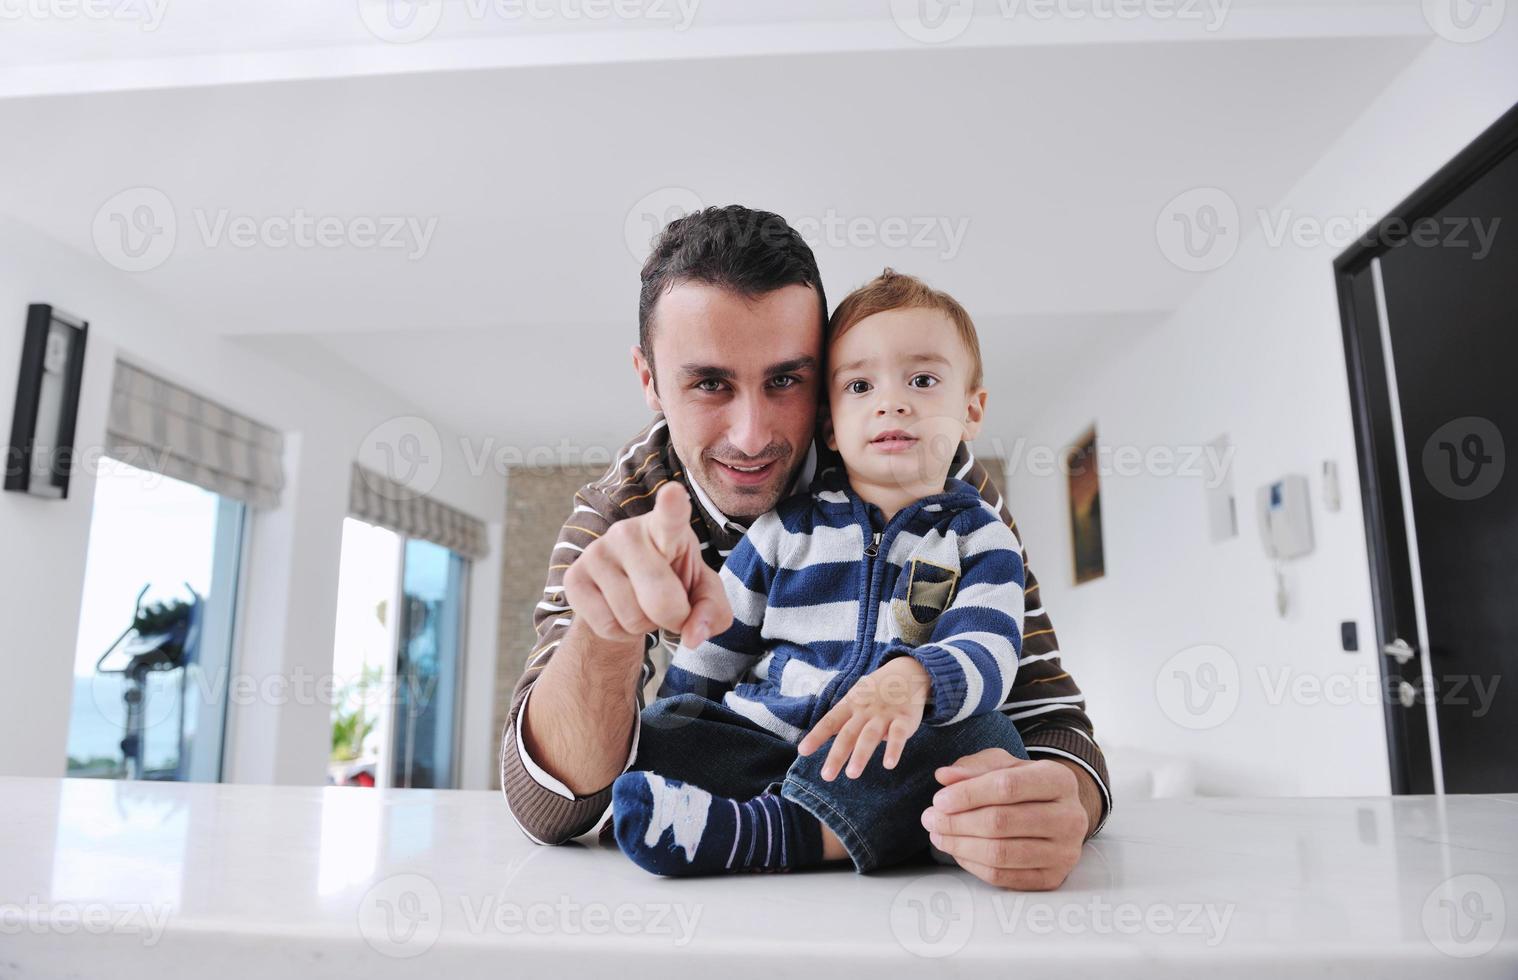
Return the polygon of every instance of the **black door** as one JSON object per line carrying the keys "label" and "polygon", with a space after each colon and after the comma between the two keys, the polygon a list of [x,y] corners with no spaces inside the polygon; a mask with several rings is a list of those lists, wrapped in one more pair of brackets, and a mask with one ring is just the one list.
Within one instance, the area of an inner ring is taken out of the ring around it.
{"label": "black door", "polygon": [[[1338,263],[1367,518],[1387,702],[1394,790],[1427,793],[1436,787],[1436,768],[1447,792],[1518,792],[1518,668],[1518,474],[1507,471],[1506,448],[1518,435],[1518,114],[1515,109],[1388,219],[1373,240],[1347,253]],[[1438,744],[1430,743],[1429,704]]]}

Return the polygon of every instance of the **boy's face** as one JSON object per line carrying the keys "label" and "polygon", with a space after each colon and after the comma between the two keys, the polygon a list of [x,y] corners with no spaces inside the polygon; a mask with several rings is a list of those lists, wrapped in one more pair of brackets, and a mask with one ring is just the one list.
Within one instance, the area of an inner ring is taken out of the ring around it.
{"label": "boy's face", "polygon": [[987,395],[985,388],[970,389],[972,361],[952,321],[940,311],[929,309],[899,309],[872,315],[858,322],[830,347],[828,362],[828,414],[822,425],[826,443],[841,454],[856,490],[862,482],[888,489],[909,490],[917,497],[941,491],[958,443],[973,439],[981,426]]}

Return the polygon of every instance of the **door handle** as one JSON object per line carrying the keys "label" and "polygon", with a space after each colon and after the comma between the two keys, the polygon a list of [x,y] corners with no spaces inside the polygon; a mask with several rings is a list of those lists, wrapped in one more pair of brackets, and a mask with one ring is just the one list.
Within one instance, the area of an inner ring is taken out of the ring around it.
{"label": "door handle", "polygon": [[1416,653],[1415,649],[1403,639],[1399,637],[1383,646],[1382,651],[1385,655],[1392,657],[1399,665],[1404,665],[1413,659]]}

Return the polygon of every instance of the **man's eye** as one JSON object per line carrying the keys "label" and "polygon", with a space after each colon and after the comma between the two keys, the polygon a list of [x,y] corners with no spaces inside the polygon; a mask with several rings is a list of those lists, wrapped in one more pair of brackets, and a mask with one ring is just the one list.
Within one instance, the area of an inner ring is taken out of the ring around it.
{"label": "man's eye", "polygon": [[714,379],[704,379],[697,382],[695,386],[698,390],[705,392],[714,392],[720,390],[721,382]]}
{"label": "man's eye", "polygon": [[850,381],[845,387],[845,390],[854,394],[862,394],[868,392],[871,387],[869,382],[861,380]]}
{"label": "man's eye", "polygon": [[[931,375],[927,374],[919,374],[912,378],[910,384],[915,387],[925,388],[934,386],[938,383],[937,379]],[[917,382],[926,382],[921,385]]]}
{"label": "man's eye", "polygon": [[786,389],[792,387],[799,383],[799,379],[792,375],[785,375],[774,378],[771,383],[775,388]]}

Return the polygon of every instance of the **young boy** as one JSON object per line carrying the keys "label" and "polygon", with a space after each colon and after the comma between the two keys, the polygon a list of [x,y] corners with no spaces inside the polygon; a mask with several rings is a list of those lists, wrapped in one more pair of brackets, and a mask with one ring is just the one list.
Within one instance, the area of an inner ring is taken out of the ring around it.
{"label": "young boy", "polygon": [[[1015,536],[974,488],[947,472],[955,449],[978,434],[986,402],[978,340],[970,317],[951,297],[890,269],[842,301],[828,324],[824,442],[843,462],[820,473],[812,487],[756,520],[720,572],[734,616],[733,626],[694,649],[676,650],[655,704],[648,707],[634,766],[613,783],[613,813],[616,841],[633,862],[658,875],[695,875],[744,870],[786,870],[822,864],[824,826],[836,837],[861,873],[921,853],[930,841],[919,819],[937,789],[933,769],[993,745],[1027,758],[1014,726],[999,710],[1016,675],[1024,607],[1022,555]],[[869,763],[884,741],[880,767]],[[836,784],[844,764],[850,783]]]}

